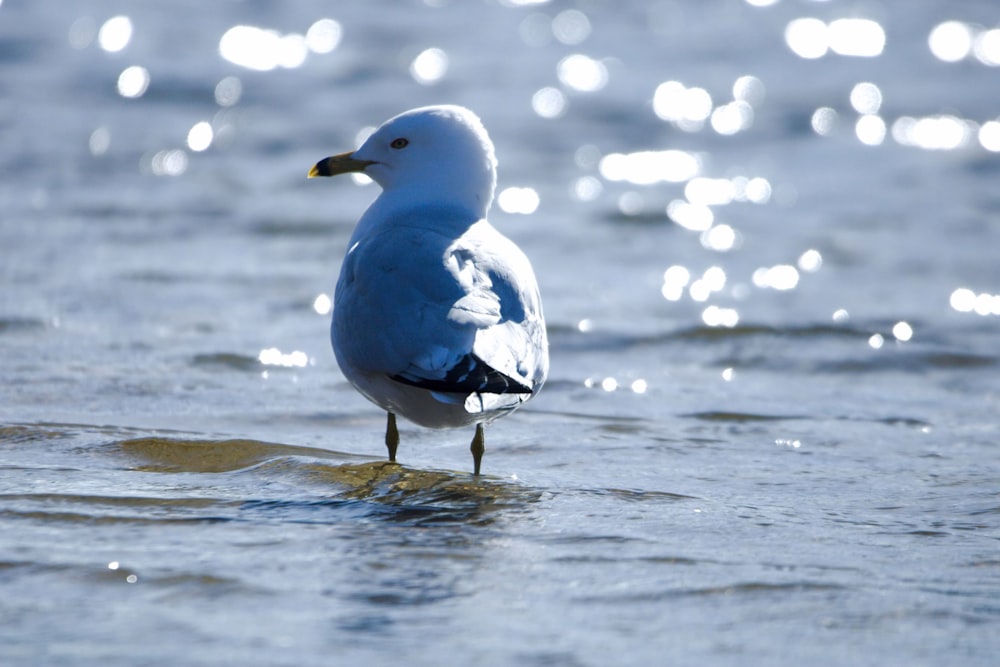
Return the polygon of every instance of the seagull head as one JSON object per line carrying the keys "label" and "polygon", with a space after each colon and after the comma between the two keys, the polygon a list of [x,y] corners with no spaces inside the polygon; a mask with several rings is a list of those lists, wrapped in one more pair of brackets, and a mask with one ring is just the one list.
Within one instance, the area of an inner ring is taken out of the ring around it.
{"label": "seagull head", "polygon": [[414,203],[438,203],[465,207],[479,217],[484,217],[492,201],[496,183],[496,162],[493,145],[480,119],[464,106],[440,105],[419,108],[407,111],[383,123],[357,150],[325,158],[312,167],[308,177],[329,176],[360,171],[382,186],[384,197],[403,197]]}

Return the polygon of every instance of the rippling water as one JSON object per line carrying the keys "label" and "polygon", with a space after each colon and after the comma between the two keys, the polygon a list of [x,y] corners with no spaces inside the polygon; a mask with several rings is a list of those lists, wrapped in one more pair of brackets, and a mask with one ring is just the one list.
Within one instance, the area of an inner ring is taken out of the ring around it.
{"label": "rippling water", "polygon": [[[826,664],[989,665],[1000,649],[1000,347],[1000,195],[1000,11],[992,1],[873,3],[726,0],[621,4],[521,2],[300,3],[51,3],[6,1],[0,4],[0,536],[0,662],[13,665],[338,664]],[[361,132],[407,107],[456,102],[478,111],[497,145],[501,180],[493,220],[531,256],[543,288],[552,349],[552,377],[537,401],[490,429],[482,479],[469,476],[468,434],[403,427],[399,466],[384,462],[383,417],[345,383],[328,348],[329,301],[345,242],[375,186],[305,180],[305,172],[320,157],[356,146]]]}

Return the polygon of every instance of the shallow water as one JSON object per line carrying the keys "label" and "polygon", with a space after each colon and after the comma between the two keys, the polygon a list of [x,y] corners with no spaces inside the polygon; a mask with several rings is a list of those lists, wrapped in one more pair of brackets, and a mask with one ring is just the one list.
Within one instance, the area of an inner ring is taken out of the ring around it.
{"label": "shallow water", "polygon": [[[336,664],[825,664],[990,665],[1000,647],[999,264],[1000,101],[993,2],[880,4],[723,1],[634,4],[413,3],[376,12],[370,3],[77,5],[6,1],[0,7],[0,369],[0,662],[13,665]],[[384,462],[383,416],[346,385],[329,350],[326,305],[351,226],[374,195],[373,186],[304,179],[315,160],[356,145],[358,132],[406,108],[436,102],[463,103],[480,113],[498,148],[501,200],[490,217],[531,256],[542,285],[552,352],[552,376],[537,400],[489,428],[483,478],[470,477],[469,433],[403,427],[399,466]],[[852,36],[821,58],[805,58],[823,34],[796,43],[794,19],[868,18],[883,29],[884,46],[869,58],[836,52],[878,48],[869,24],[838,24]],[[961,20],[952,40],[928,41],[936,25]],[[719,117],[696,120],[707,93]],[[228,32],[241,24],[281,33]]]}

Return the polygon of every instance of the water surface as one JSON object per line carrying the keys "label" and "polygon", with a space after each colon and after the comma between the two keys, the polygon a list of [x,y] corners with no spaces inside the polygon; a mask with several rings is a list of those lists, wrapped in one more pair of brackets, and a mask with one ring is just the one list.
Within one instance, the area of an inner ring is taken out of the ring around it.
{"label": "water surface", "polygon": [[[0,345],[0,659],[11,665],[185,665],[470,664],[569,665],[646,664],[993,664],[1000,645],[999,305],[1000,117],[994,2],[908,2],[904,6],[724,0],[635,4],[413,2],[376,11],[370,3],[176,3],[131,7],[96,0],[74,8],[9,0],[0,7]],[[403,427],[399,466],[384,462],[383,416],[345,383],[328,346],[329,298],[352,224],[375,195],[374,186],[304,178],[316,159],[356,146],[361,131],[406,108],[440,102],[462,103],[480,113],[498,148],[501,199],[490,217],[530,255],[543,288],[553,371],[538,399],[488,430],[483,478],[471,478],[470,433]]]}

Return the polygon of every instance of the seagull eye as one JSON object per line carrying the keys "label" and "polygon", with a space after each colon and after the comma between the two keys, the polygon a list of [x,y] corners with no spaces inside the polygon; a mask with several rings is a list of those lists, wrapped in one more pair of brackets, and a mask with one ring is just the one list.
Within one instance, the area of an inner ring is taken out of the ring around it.
{"label": "seagull eye", "polygon": [[400,137],[395,139],[390,143],[390,147],[397,150],[405,148],[409,143],[408,139]]}

